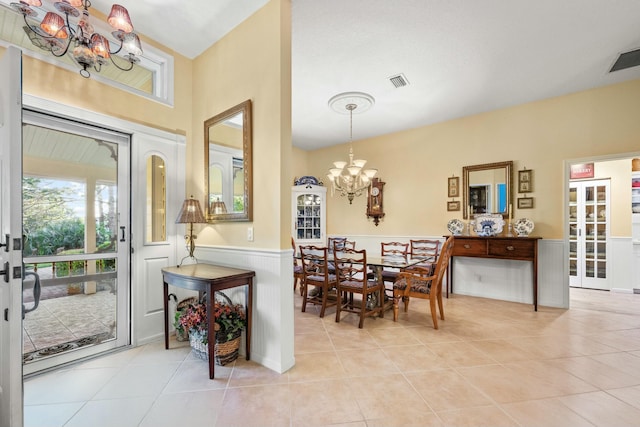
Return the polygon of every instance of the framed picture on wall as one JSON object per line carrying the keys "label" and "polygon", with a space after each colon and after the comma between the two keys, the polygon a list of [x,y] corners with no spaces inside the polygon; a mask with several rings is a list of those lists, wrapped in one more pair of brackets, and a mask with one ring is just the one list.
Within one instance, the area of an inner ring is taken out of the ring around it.
{"label": "framed picture on wall", "polygon": [[460,201],[448,201],[447,204],[447,211],[460,211],[461,205],[460,206]]}
{"label": "framed picture on wall", "polygon": [[458,197],[460,196],[459,185],[459,177],[449,177],[448,180],[448,197]]}
{"label": "framed picture on wall", "polygon": [[524,169],[519,171],[518,172],[518,193],[526,193],[533,192],[532,171]]}
{"label": "framed picture on wall", "polygon": [[517,199],[517,208],[520,209],[532,209],[534,206],[534,198],[530,197],[523,197]]}

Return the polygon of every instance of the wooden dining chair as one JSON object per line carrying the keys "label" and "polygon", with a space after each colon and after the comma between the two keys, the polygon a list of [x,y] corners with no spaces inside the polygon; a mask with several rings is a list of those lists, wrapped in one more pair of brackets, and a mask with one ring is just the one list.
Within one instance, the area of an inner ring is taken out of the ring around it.
{"label": "wooden dining chair", "polygon": [[[409,254],[409,243],[393,242],[381,242],[381,257],[397,257],[407,259]],[[386,269],[382,269],[382,277],[383,281],[393,284],[398,276],[399,270],[397,269],[390,270]]]}
{"label": "wooden dining chair", "polygon": [[419,258],[423,261],[411,267],[416,267],[425,268],[433,270],[437,260],[440,247],[441,241],[436,239],[419,239],[413,240],[410,240],[410,254],[411,258]]}
{"label": "wooden dining chair", "polygon": [[[337,250],[342,250],[346,248],[351,249],[355,249],[356,246],[356,242],[347,240],[347,238],[343,237],[328,238],[328,248],[331,253]],[[335,274],[336,271],[333,261],[332,257],[330,257],[329,266],[329,272]]]}
{"label": "wooden dining chair", "polygon": [[[337,305],[336,279],[336,275],[329,272],[328,265],[328,248],[309,245],[304,246],[300,246],[300,254],[303,265],[303,277],[301,285],[302,295],[302,312],[306,312],[306,307],[308,303],[320,305],[320,317],[324,317],[326,308]],[[318,290],[315,292],[310,292],[310,286]]]}
{"label": "wooden dining chair", "polygon": [[295,243],[293,237],[291,239],[291,243],[293,251],[293,266],[294,292],[300,282],[300,293],[302,296],[302,287],[301,282],[303,278],[303,268],[299,261],[296,257],[296,252]]}
{"label": "wooden dining chair", "polygon": [[417,267],[413,269],[400,272],[393,286],[393,305],[394,321],[397,321],[399,304],[401,298],[404,303],[404,311],[407,312],[410,300],[410,298],[415,298],[428,299],[430,303],[430,309],[433,322],[434,328],[438,329],[437,315],[436,310],[436,301],[438,305],[441,319],[445,319],[443,310],[442,291],[442,281],[444,274],[447,269],[453,248],[454,243],[454,239],[451,235],[445,242],[442,247],[442,251],[437,260],[435,269],[432,273],[431,268],[425,268]]}
{"label": "wooden dining chair", "polygon": [[348,248],[355,249],[356,242],[354,241],[350,241],[345,237],[329,237],[328,240],[328,245],[327,245],[330,251],[333,251],[335,246],[339,249]]}
{"label": "wooden dining chair", "polygon": [[[370,280],[367,276],[366,250],[344,248],[340,250],[334,250],[334,263],[336,267],[337,279],[338,301],[336,312],[336,322],[340,322],[341,312],[345,311],[359,315],[359,328],[363,328],[365,317],[378,315],[380,317],[384,317],[384,303],[383,299],[384,287],[375,280]],[[360,295],[360,301],[354,299],[354,294]]]}

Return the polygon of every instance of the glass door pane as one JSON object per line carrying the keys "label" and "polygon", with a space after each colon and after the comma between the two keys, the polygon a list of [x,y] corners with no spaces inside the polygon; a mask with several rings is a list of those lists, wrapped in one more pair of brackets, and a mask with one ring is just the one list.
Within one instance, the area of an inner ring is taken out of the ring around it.
{"label": "glass door pane", "polygon": [[[125,302],[128,290],[128,251],[122,250],[121,242],[128,241],[128,213],[122,218],[122,212],[128,212],[128,183],[120,182],[121,172],[129,165],[120,165],[121,150],[128,150],[128,144],[120,143],[117,137],[107,133],[101,139],[98,131],[87,134],[75,124],[66,129],[62,121],[51,119],[58,124],[52,127],[46,126],[47,121],[25,124],[23,128],[23,207],[24,261],[27,278],[24,285],[23,300],[27,310],[24,321],[23,359],[26,373],[35,372],[128,343],[128,327],[122,316],[127,310]],[[34,289],[37,277],[41,291],[39,300]]]}

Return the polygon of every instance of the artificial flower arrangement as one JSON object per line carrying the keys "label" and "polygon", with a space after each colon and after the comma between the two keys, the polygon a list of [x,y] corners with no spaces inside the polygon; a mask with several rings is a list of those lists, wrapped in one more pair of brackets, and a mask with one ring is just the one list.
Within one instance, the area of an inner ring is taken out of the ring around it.
{"label": "artificial flower arrangement", "polygon": [[[224,342],[230,340],[238,336],[246,324],[246,314],[243,306],[239,304],[233,304],[229,298],[224,294],[220,292],[215,293],[225,298],[224,302],[214,300],[214,320],[216,324],[216,342]],[[178,323],[181,328],[191,333],[195,333],[202,337],[203,343],[207,344],[207,332],[208,326],[207,321],[206,302],[198,302],[189,305],[179,313]]]}

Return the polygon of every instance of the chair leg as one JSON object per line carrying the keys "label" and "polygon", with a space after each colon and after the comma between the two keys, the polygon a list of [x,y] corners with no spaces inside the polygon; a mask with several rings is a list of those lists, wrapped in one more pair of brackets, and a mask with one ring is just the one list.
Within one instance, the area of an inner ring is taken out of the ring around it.
{"label": "chair leg", "polygon": [[342,305],[342,292],[337,289],[337,298],[336,311],[336,315],[335,322],[338,323],[340,322],[340,313]]}
{"label": "chair leg", "polygon": [[360,313],[360,315],[359,328],[362,329],[363,327],[366,310],[367,298],[367,294],[363,292],[362,297]]}
{"label": "chair leg", "polygon": [[433,296],[430,299],[430,307],[432,319],[433,321],[434,329],[438,329],[437,315],[436,310],[436,298],[437,297]]}
{"label": "chair leg", "polygon": [[403,298],[404,306],[404,311],[407,312],[408,312],[409,305],[410,299],[408,296],[404,296]]}
{"label": "chair leg", "polygon": [[307,287],[306,283],[302,282],[300,285],[300,290],[302,297],[302,306],[301,311],[304,312],[306,311],[307,297]]}
{"label": "chair leg", "polygon": [[328,295],[328,288],[327,290],[324,286],[323,288],[322,303],[321,307],[320,318],[323,318],[324,316],[327,303]]}
{"label": "chair leg", "polygon": [[394,290],[393,297],[393,318],[394,322],[396,322],[398,318],[399,302],[402,296],[402,294],[398,291]]}
{"label": "chair leg", "polygon": [[438,294],[438,304],[440,312],[440,316],[442,320],[445,320],[444,314],[443,307],[442,293],[440,291]]}

